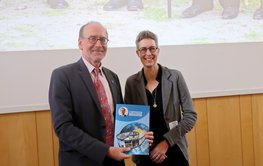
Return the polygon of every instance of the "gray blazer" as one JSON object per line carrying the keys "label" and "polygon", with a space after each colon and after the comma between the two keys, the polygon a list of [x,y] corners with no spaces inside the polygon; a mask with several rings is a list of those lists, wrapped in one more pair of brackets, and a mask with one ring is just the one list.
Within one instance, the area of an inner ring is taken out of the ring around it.
{"label": "gray blazer", "polygon": [[[184,79],[180,71],[176,70],[169,69],[160,65],[162,69],[162,97],[164,116],[165,121],[167,126],[170,130],[164,135],[164,136],[169,143],[170,147],[176,144],[178,145],[187,160],[188,160],[187,146],[187,141],[185,135],[188,132],[194,127],[197,117],[197,115],[193,107],[192,100],[188,89]],[[148,104],[145,90],[145,86],[142,71],[139,71],[138,73],[131,76],[127,79],[125,87],[125,93],[124,102],[128,104],[139,104],[146,105]],[[169,123],[177,121],[179,125],[170,129]],[[135,159],[136,164],[139,159],[138,155]]]}
{"label": "gray blazer", "polygon": [[[108,150],[109,146],[105,144],[105,138],[106,134],[104,118],[102,114],[98,97],[89,72],[82,59],[81,58],[78,62],[55,69],[52,74],[49,91],[49,100],[51,111],[54,129],[59,139],[59,166],[101,166]],[[114,105],[118,103],[123,103],[123,100],[119,80],[116,74],[106,68],[102,68],[108,81],[112,94]]]}

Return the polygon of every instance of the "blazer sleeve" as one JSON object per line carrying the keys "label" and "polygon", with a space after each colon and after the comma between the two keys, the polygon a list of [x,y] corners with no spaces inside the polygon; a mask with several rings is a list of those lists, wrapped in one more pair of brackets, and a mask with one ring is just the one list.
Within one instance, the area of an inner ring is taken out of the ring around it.
{"label": "blazer sleeve", "polygon": [[[191,96],[186,83],[180,71],[172,71],[172,75],[176,76],[176,78],[174,82],[174,87],[173,92],[174,100],[179,97],[179,105],[174,105],[174,109],[179,110],[180,110],[182,117],[180,119],[177,126],[172,129],[165,134],[164,136],[171,146],[172,146],[180,141],[185,135],[187,133],[193,128],[196,122],[197,118],[197,114],[194,109]],[[169,110],[172,111],[176,111],[174,110]]]}

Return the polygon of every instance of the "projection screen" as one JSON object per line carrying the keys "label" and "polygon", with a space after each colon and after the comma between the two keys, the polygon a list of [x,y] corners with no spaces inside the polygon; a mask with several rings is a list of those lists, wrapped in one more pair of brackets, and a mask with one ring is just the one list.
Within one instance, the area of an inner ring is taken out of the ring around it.
{"label": "projection screen", "polygon": [[135,52],[135,36],[142,30],[150,30],[158,35],[160,47],[160,63],[165,66],[180,70],[183,74],[187,82],[193,98],[259,93],[263,93],[263,77],[261,77],[263,69],[263,20],[253,20],[253,13],[259,6],[259,1],[255,0],[241,2],[238,18],[227,20],[221,19],[222,8],[218,1],[214,1],[214,9],[192,18],[184,18],[181,13],[193,3],[189,0],[171,0],[171,7],[166,0],[143,0],[144,8],[138,11],[128,11],[126,5],[114,11],[104,11],[103,7],[107,0],[67,0],[68,6],[62,9],[52,9],[46,0],[0,0],[0,107],[0,114],[4,113],[45,110],[49,109],[48,100],[48,89],[50,76],[53,69],[62,65],[75,62],[82,56],[77,47],[78,32],[80,27],[87,22],[93,20],[101,22],[108,28],[109,36],[108,52],[103,64],[118,74],[123,88],[127,77],[141,69],[141,64]]}

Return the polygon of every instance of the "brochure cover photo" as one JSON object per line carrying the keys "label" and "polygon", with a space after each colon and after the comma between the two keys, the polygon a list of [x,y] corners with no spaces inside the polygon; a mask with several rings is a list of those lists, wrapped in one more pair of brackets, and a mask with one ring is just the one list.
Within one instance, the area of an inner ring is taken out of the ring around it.
{"label": "brochure cover photo", "polygon": [[147,141],[144,136],[144,132],[149,131],[149,113],[150,107],[146,105],[142,105],[122,104],[117,104],[116,107],[116,114],[114,141],[114,146],[117,147],[130,147],[131,149],[128,153],[128,154],[137,155],[149,155],[149,145]]}

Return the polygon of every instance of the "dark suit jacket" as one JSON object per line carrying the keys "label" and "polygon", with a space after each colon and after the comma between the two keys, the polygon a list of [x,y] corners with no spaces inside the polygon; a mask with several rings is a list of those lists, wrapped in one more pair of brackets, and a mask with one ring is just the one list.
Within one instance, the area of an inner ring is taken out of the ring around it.
{"label": "dark suit jacket", "polygon": [[[81,58],[78,62],[55,69],[52,74],[51,79],[49,93],[49,101],[51,110],[54,129],[59,139],[59,166],[98,166],[103,165],[102,163],[106,155],[109,146],[105,144],[106,131],[105,128],[105,121],[102,114],[98,97],[89,72],[82,59]],[[119,79],[117,75],[108,69],[103,67],[103,71],[108,81],[112,94],[114,105],[117,103],[123,103],[123,101]]]}
{"label": "dark suit jacket", "polygon": [[[176,121],[179,122],[177,126],[170,129],[163,137],[168,141],[170,146],[177,144],[181,150],[187,160],[188,160],[187,145],[185,134],[191,130],[194,126],[197,118],[197,114],[194,110],[191,97],[184,79],[180,71],[176,70],[169,69],[160,65],[162,69],[162,95],[163,109],[164,119],[168,128],[170,128],[168,125]],[[125,89],[125,103],[130,104],[138,104],[147,105],[148,103],[146,94],[145,89],[145,85],[143,75],[141,70],[139,72],[129,77],[126,82]],[[137,163],[140,161],[140,156],[133,156],[133,160]],[[157,132],[153,134],[158,134]]]}

